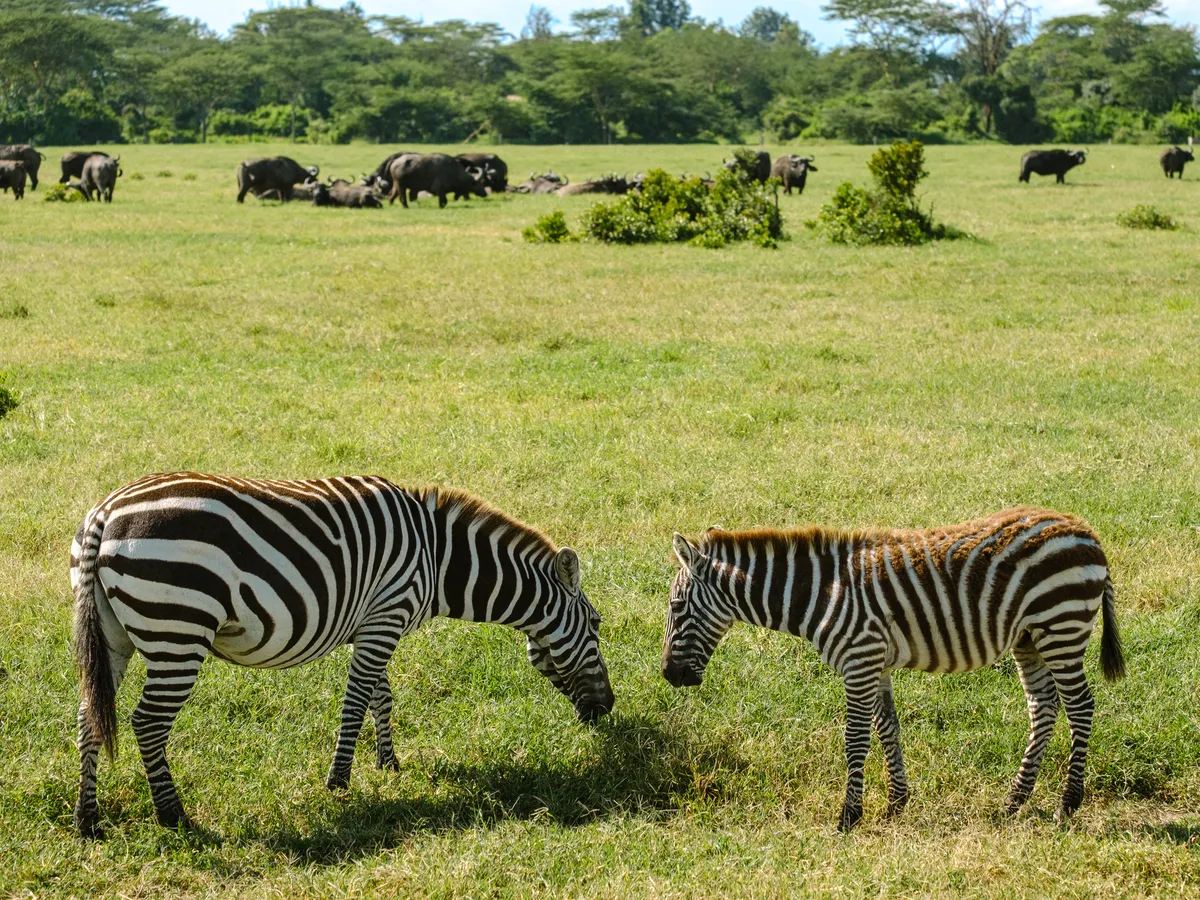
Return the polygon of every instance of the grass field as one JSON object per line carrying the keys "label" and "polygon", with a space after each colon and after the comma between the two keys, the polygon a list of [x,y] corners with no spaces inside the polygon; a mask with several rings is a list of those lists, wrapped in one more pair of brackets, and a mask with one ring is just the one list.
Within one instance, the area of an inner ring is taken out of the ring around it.
{"label": "grass field", "polygon": [[[979,238],[906,250],[831,248],[801,227],[842,180],[866,181],[867,147],[821,146],[805,195],[781,198],[791,239],[778,250],[525,245],[519,229],[553,208],[577,217],[587,199],[514,196],[370,212],[235,201],[234,165],[245,156],[284,151],[330,175],[358,175],[385,154],[373,147],[125,147],[113,205],[0,200],[0,365],[22,402],[0,427],[0,896],[931,896],[1200,897],[1200,168],[1171,183],[1159,172],[1156,148],[1098,147],[1065,186],[1017,183],[1019,148],[930,147],[924,195],[939,217]],[[159,829],[127,720],[142,679],[136,662],[120,694],[122,753],[101,767],[100,803],[109,839],[85,844],[70,829],[77,771],[67,552],[81,515],[109,490],[144,473],[177,468],[282,478],[371,471],[405,483],[438,481],[474,491],[580,551],[617,697],[617,711],[595,729],[576,724],[567,703],[525,663],[520,635],[504,628],[438,621],[402,642],[391,666],[400,773],[376,772],[368,724],[347,797],[324,791],[349,654],[288,672],[257,672],[209,662],[171,737],[172,768],[197,832]],[[1013,665],[955,677],[900,672],[895,684],[914,799],[900,820],[886,822],[881,752],[871,752],[864,824],[848,837],[834,831],[844,783],[841,682],[799,640],[740,627],[718,651],[701,689],[675,692],[658,674],[672,531],[808,522],[918,526],[960,520],[1020,502],[1078,512],[1098,529],[1112,562],[1130,677],[1109,686],[1088,654],[1097,708],[1084,807],[1068,827],[1052,822],[1066,767],[1066,727],[1061,721],[1030,806],[1012,821],[997,815],[1024,748],[1027,714]],[[611,170],[714,171],[723,147],[504,147],[513,181],[549,167],[577,179]],[[1137,203],[1153,203],[1186,224],[1179,232],[1142,234],[1117,227],[1113,216]],[[42,177],[52,183],[61,150],[53,149]]]}

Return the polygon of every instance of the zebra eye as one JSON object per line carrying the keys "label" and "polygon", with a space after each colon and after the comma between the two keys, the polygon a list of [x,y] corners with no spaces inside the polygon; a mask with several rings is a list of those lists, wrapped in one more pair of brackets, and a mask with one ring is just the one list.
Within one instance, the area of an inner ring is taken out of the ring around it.
{"label": "zebra eye", "polygon": [[669,603],[670,609],[673,613],[682,614],[686,609],[686,600],[680,596],[676,598],[672,598]]}

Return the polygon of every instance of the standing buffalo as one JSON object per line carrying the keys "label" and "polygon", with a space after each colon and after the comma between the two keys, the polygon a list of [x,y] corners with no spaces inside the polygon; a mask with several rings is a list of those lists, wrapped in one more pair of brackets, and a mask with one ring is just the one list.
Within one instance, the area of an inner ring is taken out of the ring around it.
{"label": "standing buffalo", "polygon": [[119,168],[119,157],[113,158],[103,154],[92,154],[84,161],[80,179],[80,187],[86,200],[91,201],[93,192],[106,203],[111,203],[116,180],[123,173]]}
{"label": "standing buffalo", "polygon": [[58,183],[69,184],[71,176],[77,179],[81,179],[84,165],[88,158],[94,155],[99,156],[108,156],[100,151],[70,151],[61,157],[61,176]]}
{"label": "standing buffalo", "polygon": [[1160,157],[1160,164],[1165,175],[1171,179],[1176,173],[1182,179],[1185,164],[1195,160],[1192,152],[1176,146],[1163,151]]}
{"label": "standing buffalo", "polygon": [[386,193],[390,192],[391,184],[391,168],[396,159],[409,155],[420,155],[408,150],[390,154],[372,173],[362,176],[360,183],[365,186],[372,187],[381,192]]}
{"label": "standing buffalo", "polygon": [[439,153],[422,155],[408,154],[395,160],[390,171],[391,188],[388,197],[390,205],[398,198],[404,207],[408,207],[408,197],[420,191],[426,191],[438,198],[440,209],[446,206],[448,194],[466,197],[472,195],[487,197],[487,192],[481,181],[474,177],[453,157]]}
{"label": "standing buffalo", "polygon": [[764,184],[771,175],[772,165],[769,154],[765,151],[757,151],[755,155],[755,163],[753,168],[747,168],[736,158],[724,162],[725,168],[731,171],[735,171],[742,167],[751,180]]}
{"label": "standing buffalo", "polygon": [[813,163],[816,157],[803,157],[795,155],[788,155],[777,158],[771,168],[770,176],[779,178],[787,194],[791,194],[794,186],[801,195],[805,187],[808,171],[818,171]]}
{"label": "standing buffalo", "polygon": [[26,170],[23,161],[0,160],[0,189],[6,190],[11,188],[14,195],[14,200],[19,200],[23,198],[26,179]]}
{"label": "standing buffalo", "polygon": [[1022,157],[1019,181],[1029,183],[1031,174],[1037,174],[1041,176],[1056,175],[1056,183],[1065,183],[1065,174],[1071,169],[1086,162],[1087,150],[1079,151],[1071,151],[1057,149],[1043,151],[1039,150],[1029,151]]}
{"label": "standing buffalo", "polygon": [[38,183],[38,173],[41,162],[46,157],[28,144],[17,144],[13,145],[0,145],[0,161],[19,161],[23,163],[32,189],[36,190]]}
{"label": "standing buffalo", "polygon": [[237,178],[239,190],[237,202],[242,203],[247,192],[251,192],[257,195],[270,190],[278,191],[281,199],[286,202],[292,199],[294,185],[315,182],[320,170],[318,166],[304,168],[289,157],[275,157],[270,158],[247,160],[238,165]]}
{"label": "standing buffalo", "polygon": [[313,187],[312,201],[314,206],[330,206],[352,208],[382,208],[380,200],[371,187],[363,185],[354,185],[342,179],[338,179],[326,185],[318,184]]}
{"label": "standing buffalo", "polygon": [[477,168],[483,173],[483,184],[495,193],[505,192],[507,188],[507,166],[499,156],[489,153],[469,153],[461,154],[456,157],[466,169]]}

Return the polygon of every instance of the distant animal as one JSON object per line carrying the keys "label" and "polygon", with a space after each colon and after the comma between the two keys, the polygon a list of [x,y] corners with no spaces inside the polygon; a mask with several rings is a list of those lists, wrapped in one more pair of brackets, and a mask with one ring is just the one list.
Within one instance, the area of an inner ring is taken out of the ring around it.
{"label": "distant animal", "polygon": [[354,185],[342,179],[338,179],[327,184],[318,184],[314,186],[312,200],[313,206],[330,206],[352,208],[381,208],[382,204],[372,187],[361,185]]}
{"label": "distant animal", "polygon": [[518,193],[539,194],[555,193],[562,187],[570,183],[568,179],[551,172],[540,174],[532,173],[529,179],[510,189]]}
{"label": "distant animal", "polygon": [[807,175],[810,171],[814,172],[818,171],[813,163],[816,157],[804,157],[796,155],[785,155],[776,159],[772,166],[770,176],[779,178],[786,194],[791,194],[794,186],[798,193],[802,194],[806,184]]}
{"label": "distant animal", "polygon": [[579,555],[471,495],[442,487],[401,488],[379,477],[342,477],[309,481],[261,481],[188,473],[150,475],[111,493],[86,514],[71,547],[71,582],[75,597],[74,644],[82,690],[77,722],[82,777],[73,821],[83,836],[98,836],[99,826],[96,778],[101,745],[113,755],[117,740],[116,694],[135,649],[145,658],[147,676],[131,719],[159,823],[172,829],[188,822],[168,766],[166,748],[173,723],[192,690],[204,659],[211,655],[239,666],[278,669],[313,662],[349,644],[353,646],[335,753],[325,784],[332,790],[348,786],[358,736],[368,708],[374,718],[377,767],[398,769],[391,733],[392,694],[386,669],[399,640],[436,616],[511,625],[526,635],[528,662],[571,702],[579,719],[590,723],[610,712],[615,701],[598,641],[600,618],[582,588]]}
{"label": "distant animal", "polygon": [[15,144],[13,145],[0,145],[0,161],[23,161],[32,190],[36,190],[38,183],[38,174],[42,160],[47,157],[28,144]]}
{"label": "distant animal", "polygon": [[844,531],[813,527],[780,531],[708,531],[695,543],[676,533],[672,543],[680,566],[671,587],[661,673],[674,687],[698,685],[717,644],[737,620],[801,636],[812,642],[823,661],[843,676],[846,696],[845,751],[849,774],[839,826],[845,832],[861,820],[864,764],[870,748],[873,723],[883,746],[888,780],[889,814],[898,814],[909,798],[891,679],[891,671],[963,672],[988,667],[1011,650],[1025,691],[1031,726],[1030,739],[1007,805],[1014,813],[1030,796],[1062,702],[1071,732],[1071,754],[1058,818],[1070,817],[1083,801],[1084,768],[1094,706],[1084,669],[1085,652],[1098,614],[1104,616],[1099,661],[1106,680],[1118,680],[1125,672],[1107,560],[1095,533],[1077,517],[1025,506],[962,524],[922,530]]}
{"label": "distant animal", "polygon": [[1073,151],[1056,149],[1052,150],[1035,150],[1026,152],[1021,159],[1021,170],[1019,181],[1029,183],[1031,174],[1037,174],[1041,176],[1056,175],[1056,183],[1065,183],[1065,174],[1073,168],[1086,162],[1087,150]]}
{"label": "distant animal", "polygon": [[563,196],[597,193],[622,195],[628,193],[629,187],[627,180],[623,177],[612,175],[608,175],[597,179],[562,186],[553,193]]}
{"label": "distant animal", "polygon": [[384,195],[390,192],[391,185],[390,176],[391,167],[395,160],[402,156],[409,155],[421,155],[410,151],[401,151],[390,155],[372,172],[362,176],[360,183],[365,186],[373,187]]}
{"label": "distant animal", "polygon": [[237,180],[239,191],[236,202],[242,203],[247,192],[252,192],[257,195],[270,190],[278,191],[283,202],[291,201],[295,185],[315,182],[319,172],[319,166],[303,167],[287,156],[267,158],[247,160],[239,164],[237,171]]}
{"label": "distant animal", "polygon": [[473,176],[453,157],[439,153],[420,155],[406,155],[394,160],[390,173],[392,185],[388,197],[390,205],[398,198],[407,209],[410,194],[424,190],[437,197],[440,209],[446,206],[448,195],[467,197],[472,195],[486,197],[487,191],[479,179]]}
{"label": "distant animal", "polygon": [[1165,175],[1170,178],[1177,174],[1181,180],[1185,164],[1195,160],[1192,152],[1176,146],[1163,151],[1160,157],[1160,164]]}
{"label": "distant animal", "polygon": [[[296,185],[292,188],[291,201],[300,201],[311,202],[318,184],[314,182]],[[260,201],[278,201],[282,202],[283,198],[279,190],[275,189],[271,189],[258,194],[257,197]]]}
{"label": "distant animal", "polygon": [[103,154],[93,154],[84,161],[80,182],[80,186],[85,199],[89,201],[93,200],[93,193],[106,203],[111,203],[117,178],[123,173],[119,166],[119,156],[114,158]]}
{"label": "distant animal", "polygon": [[[765,151],[757,151],[754,169],[746,173],[752,180],[764,184],[771,175],[772,165],[769,153]],[[736,157],[723,162],[725,168],[731,171],[737,170],[740,164]]]}
{"label": "distant animal", "polygon": [[482,180],[485,186],[495,193],[505,192],[507,188],[507,166],[499,156],[489,153],[467,153],[460,154],[456,157],[465,168],[478,168],[483,174]]}
{"label": "distant animal", "polygon": [[20,200],[24,196],[27,173],[24,163],[18,160],[5,160],[0,162],[0,189],[6,191],[11,188],[15,200]]}
{"label": "distant animal", "polygon": [[61,157],[61,175],[58,183],[68,184],[73,176],[76,180],[81,178],[84,165],[87,159],[92,155],[108,156],[102,152],[98,151],[70,151]]}

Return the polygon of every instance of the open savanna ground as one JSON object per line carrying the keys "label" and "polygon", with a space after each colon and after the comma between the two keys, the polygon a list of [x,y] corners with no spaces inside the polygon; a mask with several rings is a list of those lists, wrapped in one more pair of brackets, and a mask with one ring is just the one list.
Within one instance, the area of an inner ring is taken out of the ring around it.
{"label": "open savanna ground", "polygon": [[[73,896],[943,896],[1200,896],[1200,168],[1171,183],[1157,169],[1157,148],[1097,147],[1065,185],[1017,183],[1019,147],[930,147],[924,195],[937,217],[977,237],[913,249],[832,247],[802,228],[842,179],[865,183],[869,147],[821,146],[806,194],[781,198],[790,239],[778,249],[524,244],[519,229],[554,208],[575,220],[589,199],[516,196],[360,212],[234,200],[238,160],[277,151],[347,178],[373,167],[386,151],[371,147],[126,147],[113,205],[0,200],[0,366],[22,404],[0,423],[0,895]],[[597,728],[576,724],[568,703],[529,667],[516,631],[439,620],[402,642],[390,667],[400,772],[377,772],[368,725],[347,796],[324,791],[349,653],[286,672],[248,671],[210,660],[174,729],[169,755],[196,832],[159,829],[127,719],[142,681],[136,661],[119,697],[122,753],[101,765],[100,804],[108,839],[86,844],[70,828],[77,773],[67,551],[82,514],[110,490],[147,472],[185,469],[282,478],[370,472],[408,483],[436,481],[472,490],[580,551],[618,704]],[[1066,723],[1060,722],[1031,804],[1013,820],[998,816],[1026,741],[1026,704],[1012,663],[957,677],[900,672],[895,687],[914,798],[901,818],[887,822],[879,746],[869,758],[865,821],[848,837],[834,830],[844,785],[842,684],[800,640],[739,626],[719,650],[700,689],[676,692],[658,675],[673,530],[793,524],[921,526],[966,519],[1013,504],[1040,504],[1083,515],[1099,532],[1112,564],[1130,677],[1103,683],[1093,646],[1087,664],[1098,702],[1084,807],[1067,827],[1052,822],[1066,769]],[[514,181],[549,168],[577,179],[610,171],[715,171],[726,147],[502,147]],[[1144,234],[1117,227],[1115,214],[1148,202],[1183,221],[1182,231]]]}

